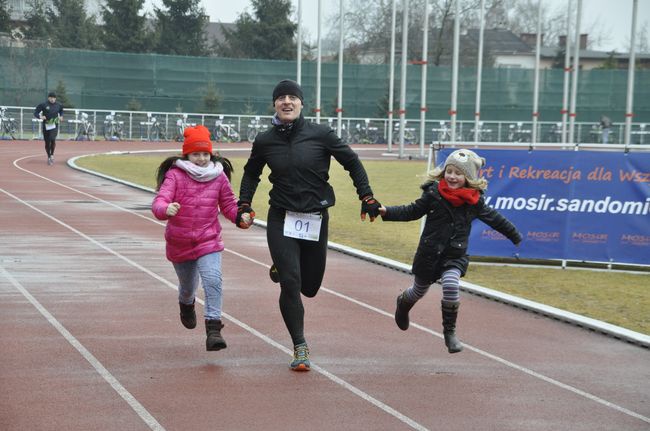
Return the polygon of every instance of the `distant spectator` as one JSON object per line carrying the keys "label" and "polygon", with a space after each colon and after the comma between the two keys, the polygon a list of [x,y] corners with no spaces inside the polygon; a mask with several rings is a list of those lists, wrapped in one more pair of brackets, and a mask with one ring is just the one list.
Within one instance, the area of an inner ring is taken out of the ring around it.
{"label": "distant spectator", "polygon": [[600,119],[600,124],[602,135],[602,143],[607,144],[609,139],[609,135],[612,123],[610,118],[604,115],[602,115]]}

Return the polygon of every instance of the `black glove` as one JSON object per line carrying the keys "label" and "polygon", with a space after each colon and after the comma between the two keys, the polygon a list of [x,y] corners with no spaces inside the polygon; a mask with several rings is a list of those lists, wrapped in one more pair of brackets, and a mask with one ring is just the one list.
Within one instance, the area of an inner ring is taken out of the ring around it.
{"label": "black glove", "polygon": [[361,220],[365,221],[366,217],[366,213],[370,218],[370,222],[373,222],[380,214],[379,209],[381,205],[372,195],[368,195],[362,198],[361,209]]}
{"label": "black glove", "polygon": [[[243,229],[247,229],[251,226],[255,216],[255,211],[251,207],[249,203],[243,202],[238,203],[238,208],[235,223],[239,228]],[[247,221],[247,219],[251,221]]]}

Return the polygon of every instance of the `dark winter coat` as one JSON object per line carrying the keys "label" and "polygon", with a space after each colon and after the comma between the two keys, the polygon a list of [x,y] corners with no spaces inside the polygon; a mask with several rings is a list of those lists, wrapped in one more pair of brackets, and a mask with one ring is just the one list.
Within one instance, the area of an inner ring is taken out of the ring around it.
{"label": "dark winter coat", "polygon": [[58,120],[58,117],[64,115],[64,110],[62,105],[58,102],[50,103],[49,100],[38,105],[35,109],[33,114],[35,118],[40,118],[40,114],[42,114],[46,117],[44,123],[48,122],[52,122]]}
{"label": "dark winter coat", "polygon": [[265,132],[258,134],[254,142],[250,156],[245,166],[240,189],[239,201],[251,203],[264,167],[268,165],[271,171],[269,177],[272,187],[269,194],[271,206],[282,209],[299,212],[316,212],[335,204],[334,190],[328,182],[331,157],[335,159],[348,171],[360,198],[372,194],[366,172],[356,153],[346,144],[341,141],[330,127],[306,121],[302,115],[293,123],[291,128],[282,125],[276,126]]}
{"label": "dark winter coat", "polygon": [[423,281],[434,283],[441,277],[443,271],[449,268],[457,268],[461,271],[461,275],[465,275],[469,264],[469,257],[467,253],[468,241],[470,234],[472,221],[477,218],[504,235],[515,244],[521,242],[522,236],[513,224],[495,210],[487,205],[482,194],[478,203],[473,205],[465,204],[455,208],[439,194],[437,181],[422,185],[423,192],[420,198],[408,205],[386,207],[386,214],[382,217],[384,221],[406,221],[417,220],[426,214],[425,224],[413,262],[412,269],[413,274]]}

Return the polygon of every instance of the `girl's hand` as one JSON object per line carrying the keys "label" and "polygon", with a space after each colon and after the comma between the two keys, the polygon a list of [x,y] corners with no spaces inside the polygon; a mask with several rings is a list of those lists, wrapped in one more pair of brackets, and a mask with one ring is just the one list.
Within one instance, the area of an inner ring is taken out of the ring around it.
{"label": "girl's hand", "polygon": [[180,204],[176,202],[173,202],[169,204],[166,211],[166,215],[170,217],[171,217],[175,216],[178,212],[180,208]]}
{"label": "girl's hand", "polygon": [[386,208],[384,206],[380,206],[379,211],[380,215],[383,216],[386,214]]}
{"label": "girl's hand", "polygon": [[250,214],[248,213],[243,213],[241,217],[241,221],[247,226],[250,227],[253,223],[253,221]]}
{"label": "girl's hand", "polygon": [[241,203],[238,207],[237,216],[236,214],[235,223],[239,228],[244,229],[248,229],[253,223],[255,216],[255,212],[250,206],[250,204],[246,203]]}

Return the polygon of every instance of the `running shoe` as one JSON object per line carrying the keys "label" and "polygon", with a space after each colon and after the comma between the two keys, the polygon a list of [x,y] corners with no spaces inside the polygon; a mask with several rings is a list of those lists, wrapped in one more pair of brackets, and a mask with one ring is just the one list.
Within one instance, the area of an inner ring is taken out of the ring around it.
{"label": "running shoe", "polygon": [[279,283],[280,279],[279,277],[279,273],[275,265],[272,265],[269,271],[269,276],[271,280],[275,283]]}
{"label": "running shoe", "polygon": [[294,359],[290,364],[290,368],[295,371],[309,371],[310,369],[309,350],[306,342],[298,345],[294,346]]}
{"label": "running shoe", "polygon": [[51,156],[49,156],[47,161],[48,165],[52,165],[54,162],[53,157]]}

